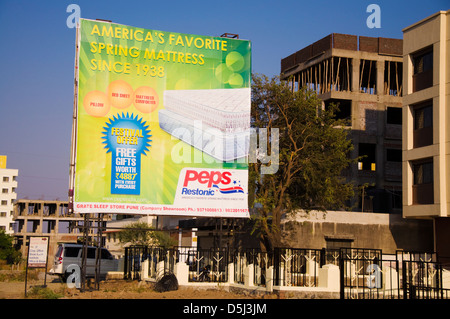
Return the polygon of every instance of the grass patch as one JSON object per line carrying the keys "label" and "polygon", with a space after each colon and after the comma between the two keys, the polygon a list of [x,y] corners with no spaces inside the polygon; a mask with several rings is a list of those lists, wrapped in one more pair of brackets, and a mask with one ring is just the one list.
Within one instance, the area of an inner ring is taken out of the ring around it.
{"label": "grass patch", "polygon": [[60,293],[58,293],[49,288],[40,286],[34,286],[27,292],[27,296],[30,298],[41,299],[58,299],[63,297],[64,295]]}
{"label": "grass patch", "polygon": [[[25,274],[26,274],[25,270],[16,270],[12,271],[8,270],[0,270],[0,282],[5,282],[24,281],[25,279]],[[29,270],[28,273],[28,280],[38,280],[39,276],[39,272],[35,270]]]}

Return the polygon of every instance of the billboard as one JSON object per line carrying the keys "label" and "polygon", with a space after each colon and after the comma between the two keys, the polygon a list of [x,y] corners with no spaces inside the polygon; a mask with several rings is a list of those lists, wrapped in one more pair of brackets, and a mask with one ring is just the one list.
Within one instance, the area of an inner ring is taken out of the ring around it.
{"label": "billboard", "polygon": [[81,18],[77,33],[76,86],[74,109],[73,168],[71,179],[74,211],[81,213],[118,213],[222,217],[248,217],[248,156],[250,115],[251,49],[250,41],[229,38],[204,36],[152,30]]}

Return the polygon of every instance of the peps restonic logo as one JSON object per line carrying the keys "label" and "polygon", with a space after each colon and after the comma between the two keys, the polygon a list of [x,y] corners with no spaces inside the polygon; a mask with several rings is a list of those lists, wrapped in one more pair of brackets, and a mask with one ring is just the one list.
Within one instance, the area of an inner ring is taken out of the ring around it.
{"label": "peps restonic logo", "polygon": [[[186,171],[184,178],[183,187],[181,191],[181,195],[193,195],[214,196],[218,192],[222,194],[226,194],[245,193],[239,182],[240,181],[232,179],[232,172],[228,171],[209,171],[205,170],[199,171],[191,169]],[[196,187],[198,184],[206,186],[208,189]],[[191,183],[197,184],[193,187],[192,187]]]}

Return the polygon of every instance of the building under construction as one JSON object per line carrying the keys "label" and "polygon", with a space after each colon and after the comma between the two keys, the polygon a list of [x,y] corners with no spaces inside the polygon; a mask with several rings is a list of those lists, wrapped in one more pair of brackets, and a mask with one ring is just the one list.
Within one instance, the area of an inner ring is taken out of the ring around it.
{"label": "building under construction", "polygon": [[316,91],[318,96],[323,102],[323,107],[327,108],[333,102],[340,107],[335,117],[348,120],[348,127],[351,131],[350,136],[354,145],[352,158],[364,156],[359,162],[343,172],[347,179],[357,184],[359,191],[359,197],[351,204],[356,211],[363,211],[399,213],[402,207],[402,97],[402,40],[398,39],[366,37],[333,33],[281,60],[281,79],[288,80],[293,90],[304,87]]}

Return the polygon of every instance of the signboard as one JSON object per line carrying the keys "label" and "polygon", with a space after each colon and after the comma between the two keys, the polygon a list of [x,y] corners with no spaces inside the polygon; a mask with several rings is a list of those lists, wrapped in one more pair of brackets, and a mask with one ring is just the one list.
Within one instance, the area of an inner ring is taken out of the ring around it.
{"label": "signboard", "polygon": [[251,49],[250,41],[167,32],[139,28],[99,21],[80,19],[77,37],[76,84],[74,152],[73,192],[74,211],[80,213],[118,213],[222,217],[248,217],[248,156],[250,115]]}
{"label": "signboard", "polygon": [[48,237],[30,237],[29,245],[28,258],[28,268],[45,268],[47,264],[48,242]]}

